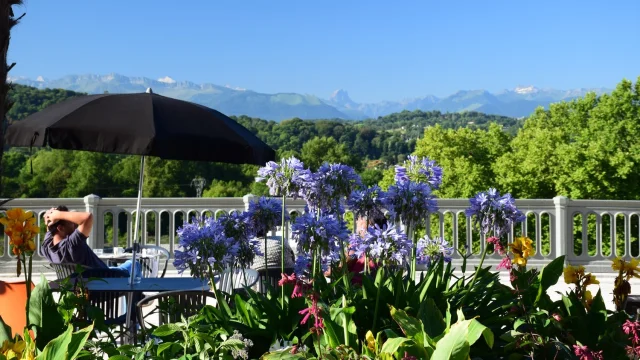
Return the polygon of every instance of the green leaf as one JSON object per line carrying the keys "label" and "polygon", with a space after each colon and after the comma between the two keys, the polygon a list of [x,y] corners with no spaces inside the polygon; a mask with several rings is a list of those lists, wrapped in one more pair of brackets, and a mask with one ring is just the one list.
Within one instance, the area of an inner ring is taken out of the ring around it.
{"label": "green leaf", "polygon": [[116,355],[108,358],[108,360],[130,360],[130,357],[128,357],[124,355]]}
{"label": "green leaf", "polygon": [[403,337],[400,337],[396,338],[391,338],[386,341],[385,342],[382,347],[381,351],[382,353],[395,354],[400,346],[401,346],[408,343],[409,344],[413,343],[413,340],[408,338]]}
{"label": "green leaf", "polygon": [[468,324],[458,322],[452,326],[449,332],[436,344],[436,348],[432,356],[432,360],[465,360],[469,359],[470,345],[467,339],[467,332]]}
{"label": "green leaf", "polygon": [[67,350],[71,344],[73,327],[69,325],[66,331],[62,334],[50,342],[45,346],[43,351],[38,358],[40,360],[59,360],[68,359],[67,354]]}
{"label": "green leaf", "polygon": [[57,310],[57,305],[54,299],[48,282],[42,273],[40,281],[32,291],[29,303],[29,324],[36,326],[36,344],[39,349],[43,349],[50,341],[65,332],[64,319]]}
{"label": "green leaf", "polygon": [[402,310],[398,310],[393,307],[394,306],[390,306],[391,317],[396,321],[403,332],[407,337],[413,339],[419,347],[424,347],[425,334],[422,328],[422,323],[417,319],[409,316]]}
{"label": "green leaf", "polygon": [[175,345],[171,342],[165,342],[160,344],[159,343],[157,350],[157,354],[159,357],[162,353],[163,352],[168,349],[173,345]]}
{"label": "green leaf", "polygon": [[434,338],[440,335],[444,332],[446,328],[446,324],[441,312],[440,311],[432,298],[427,298],[425,302],[420,305],[419,316],[422,321],[423,326],[425,331],[429,337]]}
{"label": "green leaf", "polygon": [[338,334],[342,334],[343,332],[341,327],[331,319],[325,318],[324,321],[325,329],[323,336],[326,340],[329,345],[333,348],[337,347],[343,343],[343,339],[339,338]]}
{"label": "green leaf", "polygon": [[563,273],[565,260],[565,256],[564,255],[555,259],[548,264],[544,267],[539,275],[540,283],[537,296],[535,302],[536,306],[544,296],[548,296],[547,291],[551,286],[555,285],[560,277]]}
{"label": "green leaf", "polygon": [[494,335],[492,331],[477,320],[473,319],[470,322],[468,329],[468,334],[467,336],[469,344],[472,345],[476,342],[481,335],[483,336],[489,348],[492,348],[494,343]]}
{"label": "green leaf", "polygon": [[67,351],[67,359],[75,359],[80,351],[82,350],[94,327],[93,323],[85,328],[79,330],[73,333]]}
{"label": "green leaf", "polygon": [[12,331],[11,327],[6,324],[3,320],[1,316],[0,317],[0,344],[4,343],[5,340],[10,340],[14,337],[12,335]]}
{"label": "green leaf", "polygon": [[153,331],[153,335],[161,337],[166,336],[168,336],[174,334],[174,333],[182,330],[181,328],[178,324],[174,323],[171,323],[167,324],[161,325]]}

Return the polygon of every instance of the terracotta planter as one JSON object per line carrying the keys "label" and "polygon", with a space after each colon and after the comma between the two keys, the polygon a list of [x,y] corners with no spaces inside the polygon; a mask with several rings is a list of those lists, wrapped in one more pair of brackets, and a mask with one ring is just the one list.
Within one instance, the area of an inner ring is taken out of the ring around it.
{"label": "terracotta planter", "polygon": [[[25,313],[26,309],[26,303],[27,299],[25,281],[17,282],[8,282],[0,281],[0,315],[5,323],[6,324],[11,327],[13,336],[18,335],[23,336],[26,323],[26,317]],[[32,282],[31,289],[35,288],[35,286]]]}

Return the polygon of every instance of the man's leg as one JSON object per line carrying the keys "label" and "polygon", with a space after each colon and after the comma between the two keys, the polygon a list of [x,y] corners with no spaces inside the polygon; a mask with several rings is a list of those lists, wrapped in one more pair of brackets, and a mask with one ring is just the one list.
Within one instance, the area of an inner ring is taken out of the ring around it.
{"label": "man's leg", "polygon": [[[133,265],[131,260],[128,260],[118,266],[113,268],[122,270],[126,271],[130,276]],[[135,276],[141,277],[141,267],[140,263],[136,261],[136,265],[135,268],[136,272]]]}

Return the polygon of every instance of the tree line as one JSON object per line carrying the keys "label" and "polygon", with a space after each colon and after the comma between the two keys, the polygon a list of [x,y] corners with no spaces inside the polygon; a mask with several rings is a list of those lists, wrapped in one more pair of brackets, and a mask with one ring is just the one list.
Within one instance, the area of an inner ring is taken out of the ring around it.
{"label": "tree line", "polygon": [[[393,178],[393,165],[400,163],[411,153],[435,159],[444,169],[444,182],[439,192],[440,197],[468,197],[490,186],[496,186],[521,198],[548,198],[558,195],[565,195],[573,198],[638,199],[640,143],[638,139],[640,95],[639,83],[623,80],[612,93],[599,96],[592,94],[572,101],[552,104],[548,110],[540,108],[523,120],[474,112],[454,113],[407,111],[362,121],[292,119],[279,122],[241,116],[233,118],[275,149],[279,157],[297,156],[312,168],[317,168],[323,161],[340,162],[353,166],[368,184],[388,184]],[[135,196],[137,189],[139,157],[45,149],[30,150],[13,148],[7,151],[2,160],[2,197],[79,197],[93,193],[103,197]],[[250,192],[257,195],[266,193],[265,187],[254,182],[257,166],[163,160],[150,157],[145,175],[145,197],[174,197],[195,196],[192,180],[199,175],[207,180],[203,197],[240,196]],[[10,95],[15,104],[7,115],[8,121],[17,121],[54,103],[82,94],[60,89],[39,90],[31,87],[15,85]]]}

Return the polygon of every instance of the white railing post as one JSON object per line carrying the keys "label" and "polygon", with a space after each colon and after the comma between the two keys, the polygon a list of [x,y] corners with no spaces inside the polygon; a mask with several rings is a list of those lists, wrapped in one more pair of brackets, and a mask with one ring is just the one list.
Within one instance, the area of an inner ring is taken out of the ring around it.
{"label": "white railing post", "polygon": [[93,249],[98,248],[102,248],[104,244],[104,227],[102,224],[103,218],[102,220],[99,213],[98,208],[100,201],[100,197],[96,195],[92,194],[84,197],[85,211],[91,213],[93,217],[93,223],[90,235],[88,239],[88,245]]}
{"label": "white railing post", "polygon": [[562,196],[553,197],[555,208],[555,250],[555,256],[558,257],[563,255],[567,255],[567,250],[572,241],[572,237],[569,233],[570,229],[570,215],[568,210],[569,198]]}
{"label": "white railing post", "polygon": [[243,196],[243,200],[245,207],[245,211],[248,211],[250,203],[254,201],[255,196],[252,194],[248,194]]}

